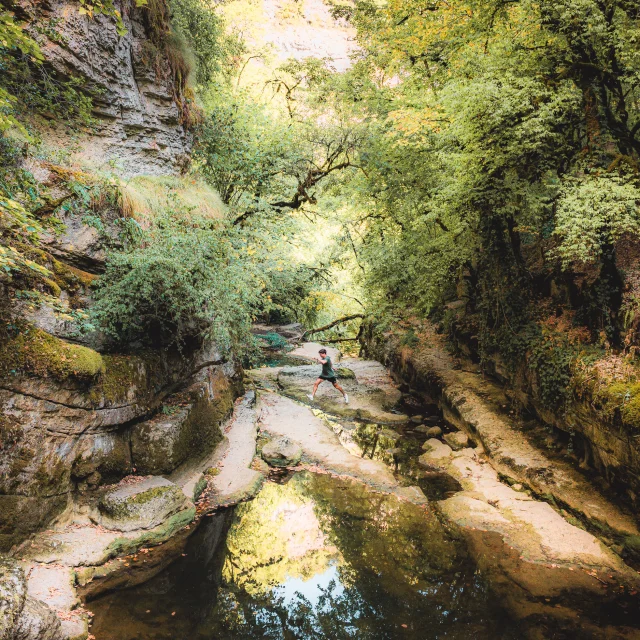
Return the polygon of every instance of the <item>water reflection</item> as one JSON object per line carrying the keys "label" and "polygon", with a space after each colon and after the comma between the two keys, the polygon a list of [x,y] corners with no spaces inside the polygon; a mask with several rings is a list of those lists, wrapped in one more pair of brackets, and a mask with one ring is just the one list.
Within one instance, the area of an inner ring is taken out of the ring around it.
{"label": "water reflection", "polygon": [[145,585],[131,590],[111,594],[91,604],[96,617],[93,632],[97,640],[209,640],[225,638],[339,639],[452,638],[512,638],[503,614],[491,599],[486,585],[468,560],[462,547],[431,514],[387,495],[373,493],[361,484],[302,472],[283,485],[268,483],[254,501],[239,506],[234,512],[208,519],[190,541],[184,558]]}

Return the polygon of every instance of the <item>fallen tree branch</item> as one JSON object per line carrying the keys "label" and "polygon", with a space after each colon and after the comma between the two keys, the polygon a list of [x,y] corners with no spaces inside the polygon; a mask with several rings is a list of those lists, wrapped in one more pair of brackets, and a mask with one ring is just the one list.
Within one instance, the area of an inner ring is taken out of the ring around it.
{"label": "fallen tree branch", "polygon": [[343,338],[326,340],[322,340],[322,344],[333,344],[342,342],[353,341],[357,341],[360,339],[357,337],[349,337],[347,338]]}
{"label": "fallen tree branch", "polygon": [[352,314],[352,315],[341,317],[330,323],[321,327],[314,329],[308,330],[303,333],[302,338],[306,337],[306,336],[327,330],[337,325],[351,320],[360,318],[360,319],[364,318],[364,314]]}

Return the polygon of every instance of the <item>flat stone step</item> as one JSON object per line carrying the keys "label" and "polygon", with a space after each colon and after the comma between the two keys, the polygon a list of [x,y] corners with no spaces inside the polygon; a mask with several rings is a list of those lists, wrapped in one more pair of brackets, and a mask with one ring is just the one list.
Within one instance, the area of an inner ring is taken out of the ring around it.
{"label": "flat stone step", "polygon": [[[215,475],[211,474],[207,477],[208,487],[201,499],[201,508],[207,510],[223,505],[235,504],[254,496],[260,488],[265,478],[264,474],[251,468],[256,452],[257,426],[257,417],[255,407],[255,391],[249,391],[237,402],[232,418],[225,427],[224,434],[226,441],[222,455],[214,455],[209,461],[215,468]],[[184,486],[187,492],[195,485],[193,475]],[[203,471],[208,470],[205,465]],[[208,465],[206,460],[203,464]]]}

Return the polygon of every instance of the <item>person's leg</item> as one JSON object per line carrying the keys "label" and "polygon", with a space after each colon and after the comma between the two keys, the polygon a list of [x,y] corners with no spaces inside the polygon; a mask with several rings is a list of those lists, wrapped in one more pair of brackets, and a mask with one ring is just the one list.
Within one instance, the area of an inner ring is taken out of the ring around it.
{"label": "person's leg", "polygon": [[320,384],[323,380],[320,378],[318,378],[315,383],[313,388],[313,392],[308,397],[312,400],[314,399],[315,395]]}
{"label": "person's leg", "polygon": [[348,396],[347,394],[341,386],[340,386],[337,382],[337,381],[332,383],[334,387],[335,388],[341,392],[344,398],[346,403],[348,403]]}

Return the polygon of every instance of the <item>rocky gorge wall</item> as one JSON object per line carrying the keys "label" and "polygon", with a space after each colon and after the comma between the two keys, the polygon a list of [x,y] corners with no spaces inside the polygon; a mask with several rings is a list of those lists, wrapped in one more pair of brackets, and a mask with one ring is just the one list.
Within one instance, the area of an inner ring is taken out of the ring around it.
{"label": "rocky gorge wall", "polygon": [[234,399],[242,392],[242,370],[232,358],[223,358],[212,343],[188,354],[173,354],[126,345],[117,352],[98,331],[79,331],[78,322],[91,306],[93,287],[104,270],[109,248],[117,245],[127,213],[120,210],[117,188],[101,179],[99,190],[91,190],[102,163],[109,163],[109,171],[123,177],[136,174],[174,176],[187,164],[190,147],[183,120],[186,99],[174,84],[170,60],[154,39],[154,25],[149,12],[167,10],[164,0],[137,9],[133,0],[118,1],[126,32],[119,35],[112,17],[81,15],[77,1],[53,0],[18,0],[13,8],[39,42],[49,69],[60,78],[75,77],[93,98],[94,127],[72,132],[43,127],[44,143],[66,153],[59,162],[33,154],[21,159],[21,170],[27,171],[45,202],[36,215],[55,216],[58,222],[40,237],[39,247],[24,246],[25,253],[47,276],[36,279],[22,276],[0,278],[0,551],[7,551],[60,516],[77,498],[131,474],[168,474],[194,456],[203,456],[221,440],[220,424],[232,411]]}
{"label": "rocky gorge wall", "polygon": [[95,125],[78,136],[79,131],[65,132],[63,126],[43,133],[45,140],[51,147],[64,149],[76,159],[95,168],[107,167],[121,175],[162,175],[180,170],[189,164],[190,140],[184,125],[184,108],[187,100],[175,85],[170,63],[154,41],[149,9],[136,7],[132,0],[116,2],[121,11],[126,32],[121,36],[112,17],[81,15],[77,0],[19,0],[16,7],[20,18],[27,22],[27,30],[39,43],[48,67],[61,79],[77,78],[82,89],[92,97]]}
{"label": "rocky gorge wall", "polygon": [[[623,354],[602,356],[594,365],[573,366],[568,387],[562,402],[552,409],[545,400],[543,386],[548,383],[544,378],[556,373],[555,364],[563,358],[560,346],[550,342],[548,348],[549,360],[543,363],[545,371],[531,363],[525,354],[517,367],[510,366],[496,351],[483,356],[483,369],[505,389],[510,404],[518,413],[533,417],[554,430],[555,435],[567,444],[576,463],[583,472],[596,476],[605,490],[611,490],[618,497],[635,508],[640,497],[640,414],[636,395],[638,388],[634,359]],[[452,348],[468,359],[478,361],[477,346],[467,333],[454,323],[451,338]],[[558,364],[557,371],[561,373],[563,364]]]}
{"label": "rocky gorge wall", "polygon": [[[381,331],[370,323],[365,324],[361,335],[362,351],[368,357],[374,357],[388,366],[404,391],[420,395],[422,400],[438,405],[449,423],[466,432],[484,449],[496,469],[508,483],[518,483],[563,511],[567,517],[575,518],[629,560],[638,563],[640,546],[633,514],[627,508],[635,506],[638,467],[636,442],[626,426],[605,420],[593,402],[577,398],[568,412],[555,414],[539,409],[539,418],[532,418],[531,407],[539,402],[519,388],[487,375],[468,359],[454,357],[443,335],[439,335],[432,324],[427,321],[421,323],[407,323],[392,330]],[[526,401],[530,410],[528,414],[518,412]],[[622,510],[612,509],[611,504],[618,504]]]}

